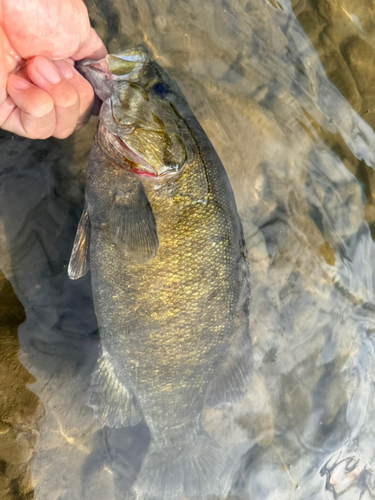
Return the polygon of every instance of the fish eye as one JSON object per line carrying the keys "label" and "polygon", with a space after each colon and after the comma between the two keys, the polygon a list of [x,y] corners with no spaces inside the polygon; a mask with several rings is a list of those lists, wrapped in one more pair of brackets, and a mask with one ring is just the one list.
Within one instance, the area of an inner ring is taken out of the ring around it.
{"label": "fish eye", "polygon": [[153,88],[154,92],[159,96],[163,98],[169,93],[169,89],[167,85],[165,83],[159,82],[153,86]]}

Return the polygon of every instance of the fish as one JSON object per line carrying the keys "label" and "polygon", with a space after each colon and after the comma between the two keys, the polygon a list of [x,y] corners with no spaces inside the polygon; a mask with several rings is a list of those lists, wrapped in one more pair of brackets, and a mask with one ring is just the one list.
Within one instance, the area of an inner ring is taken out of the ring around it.
{"label": "fish", "polygon": [[150,56],[145,47],[139,46],[99,60],[82,60],[78,67],[102,101],[97,130],[93,141],[87,173],[84,210],[77,231],[68,270],[71,279],[78,279],[90,270],[94,305],[100,331],[100,354],[88,394],[88,402],[101,425],[118,428],[137,425],[143,419],[151,434],[150,446],[131,490],[136,499],[176,500],[186,498],[226,497],[238,472],[228,454],[211,438],[201,424],[204,405],[220,409],[240,401],[249,388],[253,368],[251,339],[249,329],[250,276],[242,227],[229,179],[219,158],[176,83]]}

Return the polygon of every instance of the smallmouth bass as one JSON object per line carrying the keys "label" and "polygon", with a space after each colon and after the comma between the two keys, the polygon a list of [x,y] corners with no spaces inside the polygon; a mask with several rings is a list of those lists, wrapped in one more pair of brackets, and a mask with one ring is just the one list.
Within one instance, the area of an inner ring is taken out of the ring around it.
{"label": "smallmouth bass", "polygon": [[246,392],[251,378],[252,360],[248,318],[250,287],[243,232],[229,180],[217,155],[176,84],[141,46],[97,61],[87,60],[80,63],[80,70],[90,82],[103,102],[97,131],[93,143],[87,175],[85,208],[80,221],[69,267],[69,275],[73,280],[83,276],[90,267],[94,302],[101,337],[101,353],[90,387],[88,401],[101,425],[113,427],[136,425],[143,417],[150,430],[151,444],[137,479],[132,488],[137,499],[161,499],[176,500],[188,497],[226,496],[236,471],[228,456],[204,430],[201,423],[203,405],[219,407],[238,401]]}

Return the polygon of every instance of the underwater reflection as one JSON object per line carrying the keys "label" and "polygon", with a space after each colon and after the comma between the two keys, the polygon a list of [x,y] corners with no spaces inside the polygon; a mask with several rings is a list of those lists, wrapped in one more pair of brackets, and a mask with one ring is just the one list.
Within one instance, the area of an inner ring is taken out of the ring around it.
{"label": "underwater reflection", "polygon": [[[244,230],[251,278],[250,329],[253,344],[254,374],[246,394],[240,402],[223,409],[203,408],[203,429],[223,448],[240,470],[242,478],[234,482],[230,495],[258,500],[375,499],[374,484],[374,309],[374,244],[372,239],[373,201],[374,132],[371,128],[372,100],[361,55],[372,49],[371,16],[363,13],[367,2],[319,2],[315,11],[309,2],[292,2],[297,16],[322,50],[321,60],[296,18],[288,1],[253,0],[224,2],[157,2],[87,1],[91,19],[112,53],[142,42],[175,79],[219,155],[230,178]],[[3,134],[0,186],[2,229],[0,262],[26,312],[26,320],[18,329],[22,362],[35,379],[31,386],[45,412],[38,418],[39,440],[24,446],[33,450],[32,481],[34,499],[126,499],[146,457],[150,437],[144,422],[129,428],[115,429],[99,426],[85,400],[98,353],[98,337],[88,276],[74,283],[67,277],[67,265],[83,203],[84,176],[95,123],[66,141],[30,141]],[[337,32],[341,15],[350,20],[353,30],[344,55],[338,49],[342,39]],[[345,69],[341,77],[327,61]],[[329,41],[320,33],[332,25]],[[324,67],[339,90],[328,80]]]}

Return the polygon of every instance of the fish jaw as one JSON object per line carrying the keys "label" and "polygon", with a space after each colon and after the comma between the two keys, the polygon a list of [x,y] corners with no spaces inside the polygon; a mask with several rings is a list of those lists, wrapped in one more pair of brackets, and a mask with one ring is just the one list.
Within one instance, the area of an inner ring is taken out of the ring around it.
{"label": "fish jaw", "polygon": [[77,62],[75,66],[78,71],[89,81],[98,97],[104,102],[112,95],[113,89],[114,79],[108,68],[106,59],[98,60],[84,59],[84,60]]}
{"label": "fish jaw", "polygon": [[112,95],[115,81],[124,80],[131,82],[136,80],[145,63],[150,60],[147,50],[142,45],[136,48],[123,51],[117,54],[109,54],[103,59],[99,60],[85,59],[76,63],[76,68],[90,83],[98,96],[103,102]]}
{"label": "fish jaw", "polygon": [[184,170],[180,168],[179,172],[171,172],[167,167],[162,171],[157,172],[146,160],[142,158],[134,151],[118,136],[110,131],[102,124],[100,124],[97,132],[100,142],[109,155],[118,159],[117,163],[127,170],[138,176],[146,178],[155,182],[159,181],[164,182]]}

